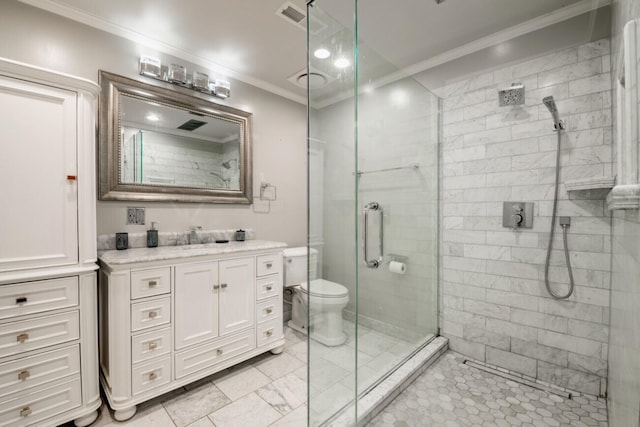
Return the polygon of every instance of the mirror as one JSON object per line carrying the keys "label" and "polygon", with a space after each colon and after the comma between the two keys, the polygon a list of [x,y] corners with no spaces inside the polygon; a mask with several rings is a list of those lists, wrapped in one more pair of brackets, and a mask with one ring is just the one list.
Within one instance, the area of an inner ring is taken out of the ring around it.
{"label": "mirror", "polygon": [[211,203],[252,203],[251,113],[215,103],[212,96],[141,76],[137,81],[100,70],[101,98],[100,102],[99,173],[99,199],[104,200],[168,201]]}

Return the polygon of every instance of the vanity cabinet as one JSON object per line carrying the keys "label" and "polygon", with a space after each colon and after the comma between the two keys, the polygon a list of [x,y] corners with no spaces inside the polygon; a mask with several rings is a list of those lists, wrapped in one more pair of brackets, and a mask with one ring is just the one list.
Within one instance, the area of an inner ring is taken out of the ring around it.
{"label": "vanity cabinet", "polygon": [[0,215],[0,363],[0,426],[56,426],[73,420],[77,426],[86,426],[94,421],[101,403],[98,378],[97,305],[95,202],[95,121],[98,86],[89,81],[0,58],[0,178],[3,182]]}
{"label": "vanity cabinet", "polygon": [[[126,420],[135,414],[137,404],[207,376],[267,351],[278,353],[283,350],[282,288],[282,243],[257,241],[238,244],[221,252],[214,247],[211,251],[183,248],[130,249],[126,251],[109,251],[100,255],[100,359],[102,384],[116,419]],[[190,251],[194,251],[192,256],[184,256]]]}

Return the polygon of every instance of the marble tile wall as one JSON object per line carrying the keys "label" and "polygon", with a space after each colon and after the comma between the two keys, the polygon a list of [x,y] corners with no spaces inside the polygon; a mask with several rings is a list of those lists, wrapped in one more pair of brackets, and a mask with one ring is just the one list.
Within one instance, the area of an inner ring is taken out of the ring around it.
{"label": "marble tile wall", "polygon": [[[608,404],[610,425],[619,426],[640,426],[640,315],[638,309],[640,305],[640,286],[638,280],[640,276],[640,215],[637,210],[625,211],[614,212],[612,228],[611,316],[610,320]],[[619,71],[623,27],[628,20],[640,18],[640,0],[614,0],[612,4],[612,76],[614,95],[613,99],[616,99],[615,77]],[[616,121],[617,108],[614,104],[614,126]],[[617,159],[617,151],[614,149],[614,163]],[[614,132],[614,148],[618,137]]]}
{"label": "marble tile wall", "polygon": [[[567,126],[562,142],[560,182],[591,177],[612,175],[611,134],[611,92],[609,40],[600,40],[452,83],[436,91],[443,99],[443,133],[441,171],[441,266],[440,281],[442,334],[449,338],[450,348],[473,358],[506,368],[537,379],[595,395],[604,394],[606,387],[608,338],[610,253],[610,217],[604,206],[603,193],[595,191],[567,192],[564,185],[560,185],[558,214],[572,216],[569,234],[569,247],[576,285],[575,293],[566,301],[552,300],[544,287],[544,264],[552,212],[554,172],[557,140],[550,114],[542,103],[542,97],[552,95]],[[515,230],[502,227],[502,206],[504,201],[522,201],[535,203],[533,229]],[[551,259],[550,277],[556,290],[564,292],[567,288],[568,278],[562,248],[562,233],[558,226]],[[525,84],[525,105],[501,108],[498,104],[497,89],[507,87],[516,82]]]}

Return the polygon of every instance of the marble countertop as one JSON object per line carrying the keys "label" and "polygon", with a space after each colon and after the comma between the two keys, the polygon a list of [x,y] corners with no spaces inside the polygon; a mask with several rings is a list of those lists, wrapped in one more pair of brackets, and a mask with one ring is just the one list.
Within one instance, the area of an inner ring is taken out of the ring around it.
{"label": "marble countertop", "polygon": [[248,240],[243,242],[231,241],[227,243],[212,243],[176,246],[161,246],[154,248],[138,248],[123,250],[110,250],[98,252],[98,257],[100,261],[108,265],[117,265],[146,262],[167,260],[210,255],[221,255],[239,252],[244,252],[285,248],[289,245],[285,243],[281,242],[258,240]]}

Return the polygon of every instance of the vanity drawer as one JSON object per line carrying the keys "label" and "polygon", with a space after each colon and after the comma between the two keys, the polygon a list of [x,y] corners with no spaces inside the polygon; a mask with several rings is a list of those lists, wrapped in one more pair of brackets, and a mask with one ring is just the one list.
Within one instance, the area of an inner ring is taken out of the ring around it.
{"label": "vanity drawer", "polygon": [[282,307],[282,303],[278,297],[274,297],[265,300],[256,304],[256,322],[260,323],[277,318],[281,316]]}
{"label": "vanity drawer", "polygon": [[13,398],[4,400],[0,403],[0,426],[10,426],[14,427],[32,425],[44,425],[49,423],[44,422],[40,423],[39,422],[80,406],[81,404],[81,383],[79,378],[75,377],[70,381],[64,382],[48,387],[42,387],[27,394],[18,395]]}
{"label": "vanity drawer", "polygon": [[38,313],[62,308],[78,306],[78,277],[66,277],[57,279],[37,281],[3,286],[0,286],[0,319],[8,318],[22,315]]}
{"label": "vanity drawer", "polygon": [[170,297],[166,297],[143,302],[131,303],[131,331],[133,332],[161,325],[170,323]]}
{"label": "vanity drawer", "polygon": [[282,258],[280,254],[272,254],[268,255],[256,256],[256,275],[258,277],[281,272]]}
{"label": "vanity drawer", "polygon": [[171,358],[168,356],[160,360],[156,360],[142,364],[136,365],[132,368],[132,394],[136,395],[152,389],[158,386],[169,383],[171,380]]}
{"label": "vanity drawer", "polygon": [[257,347],[262,346],[271,342],[279,340],[283,338],[283,324],[281,318],[277,318],[260,324],[257,327]]}
{"label": "vanity drawer", "polygon": [[273,275],[262,278],[256,280],[256,298],[260,300],[277,296],[280,294],[282,286],[281,282],[280,275]]}
{"label": "vanity drawer", "polygon": [[169,266],[164,268],[161,268],[145,270],[137,270],[131,271],[131,299],[135,299],[170,293],[170,270]]}
{"label": "vanity drawer", "polygon": [[50,352],[48,352],[0,364],[0,396],[4,396],[17,393],[64,377],[79,373],[80,367],[80,358],[78,345],[73,346]]}
{"label": "vanity drawer", "polygon": [[161,356],[170,352],[171,344],[171,328],[169,327],[163,329],[138,335],[132,336],[132,363],[139,363],[157,356]]}
{"label": "vanity drawer", "polygon": [[203,369],[209,368],[219,363],[251,350],[256,347],[255,336],[255,330],[251,329],[241,333],[218,340],[214,342],[181,352],[176,354],[175,359],[176,379],[183,377]]}
{"label": "vanity drawer", "polygon": [[48,316],[44,316],[17,322],[7,323],[0,326],[0,357],[16,354],[78,339],[79,337],[79,318],[78,311],[71,312]]}

